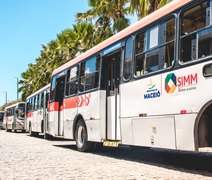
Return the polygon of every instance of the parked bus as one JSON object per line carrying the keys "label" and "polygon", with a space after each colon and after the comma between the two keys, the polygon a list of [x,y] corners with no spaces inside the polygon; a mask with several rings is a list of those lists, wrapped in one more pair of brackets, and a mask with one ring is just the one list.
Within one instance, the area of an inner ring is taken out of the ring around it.
{"label": "parked bus", "polygon": [[25,129],[29,132],[31,136],[35,136],[39,134],[40,133],[44,133],[44,131],[47,127],[48,125],[46,119],[48,114],[47,113],[47,107],[49,96],[50,84],[49,84],[37,91],[28,97],[27,96],[26,103],[27,103],[26,108],[26,118]]}
{"label": "parked bus", "polygon": [[4,115],[4,111],[0,111],[0,129],[3,129],[3,121]]}
{"label": "parked bus", "polygon": [[51,83],[48,123],[48,134],[74,140],[79,151],[88,151],[97,143],[102,143],[106,146],[116,146],[122,144],[183,150],[198,150],[198,148],[212,146],[212,95],[211,91],[212,87],[212,0],[206,0],[176,0],[147,16],[131,26],[120,32],[62,66],[53,72]]}
{"label": "parked bus", "polygon": [[24,127],[25,113],[25,102],[18,102],[18,103],[11,105],[5,108],[5,114],[3,123],[5,128],[7,132],[12,132],[13,129],[15,133],[18,130],[22,130],[23,133],[25,131]]}

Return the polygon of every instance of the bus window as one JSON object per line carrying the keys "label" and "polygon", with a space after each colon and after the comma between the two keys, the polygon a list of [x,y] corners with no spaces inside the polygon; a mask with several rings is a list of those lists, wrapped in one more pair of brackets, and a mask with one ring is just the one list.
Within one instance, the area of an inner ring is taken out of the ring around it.
{"label": "bus window", "polygon": [[[182,13],[181,18],[181,60],[183,63],[191,61],[196,59],[199,57],[196,57],[197,53],[196,54],[197,48],[196,44],[197,38],[197,31],[198,31],[203,28],[206,27],[206,22],[209,17],[206,16],[207,13],[206,8],[207,10],[207,5],[206,1],[205,1],[200,4],[196,5],[196,6],[189,9]],[[197,56],[202,56],[201,53]],[[201,47],[201,42],[200,45]]]}
{"label": "bus window", "polygon": [[80,81],[79,88],[79,92],[83,92],[84,91],[85,83],[85,62],[83,62],[82,64],[81,62],[80,69]]}
{"label": "bus window", "polygon": [[143,74],[144,76],[144,65],[145,55],[143,54],[136,56],[135,61],[135,69],[134,74],[135,78],[138,78],[142,76]]}
{"label": "bus window", "polygon": [[159,26],[157,26],[149,30],[148,46],[148,49],[151,49],[158,46],[159,40]]}
{"label": "bus window", "polygon": [[34,110],[34,100],[35,96],[34,98],[33,96],[31,100],[33,101],[31,101],[32,105],[31,111],[32,110]]}
{"label": "bus window", "polygon": [[133,38],[131,37],[129,37],[126,42],[125,49],[124,61],[124,65],[123,76],[126,81],[130,79],[132,71],[133,52]]}
{"label": "bus window", "polygon": [[212,27],[205,29],[199,32],[198,35],[198,58],[202,58],[208,56],[212,54]]}
{"label": "bus window", "polygon": [[0,122],[3,122],[4,113],[0,112]]}
{"label": "bus window", "polygon": [[29,103],[29,109],[31,112],[32,108],[32,98],[31,96]]}
{"label": "bus window", "polygon": [[78,86],[77,87],[78,79],[78,66],[77,66],[75,67],[74,67],[69,70],[68,69],[67,77],[66,92],[66,96],[68,96],[76,94]]}
{"label": "bus window", "polygon": [[37,109],[38,101],[38,96],[37,94],[34,98],[34,105],[35,103],[34,109]]}
{"label": "bus window", "polygon": [[12,107],[12,114],[10,114],[14,116],[15,114],[15,107]]}
{"label": "bus window", "polygon": [[40,100],[40,94],[38,94],[37,97],[37,104],[36,108],[38,109],[39,108]]}
{"label": "bus window", "polygon": [[136,38],[136,54],[143,53],[141,52],[145,51],[145,32],[143,32],[139,34]]}
{"label": "bus window", "polygon": [[40,95],[40,99],[41,103],[40,101],[40,107],[43,108],[44,104],[44,93],[43,91]]}
{"label": "bus window", "polygon": [[56,84],[56,77],[55,75],[52,79],[51,85],[51,89],[49,90],[51,90],[50,97],[50,102],[54,102],[55,100]]}
{"label": "bus window", "polygon": [[30,109],[30,99],[27,99],[26,112],[28,113]]}
{"label": "bus window", "polygon": [[25,116],[25,104],[19,104],[18,107],[18,117],[20,118],[24,118]]}
{"label": "bus window", "polygon": [[206,2],[204,2],[184,12],[182,16],[182,22],[181,29],[182,27],[181,35],[186,35],[193,32],[197,30],[205,27],[206,25]]}
{"label": "bus window", "polygon": [[98,87],[99,77],[100,62],[100,58],[98,57],[93,57],[85,62],[81,63],[80,74],[80,82],[79,91],[81,92],[86,91],[97,88]]}
{"label": "bus window", "polygon": [[148,73],[153,72],[159,70],[159,49],[156,49],[158,50],[152,51],[146,55],[146,62],[145,73]]}
{"label": "bus window", "polygon": [[[135,78],[138,78],[145,74],[155,72],[159,70],[164,69],[171,67],[174,63],[174,56],[175,24],[175,18],[169,18],[168,20],[148,30],[137,35],[136,40],[136,52],[135,56],[134,75]],[[148,42],[148,45],[145,45],[145,42]],[[147,38],[147,40],[145,40],[145,35]],[[147,47],[146,51],[145,47]]]}
{"label": "bus window", "polygon": [[85,73],[86,78],[85,81],[85,89],[86,91],[92,89],[94,89],[98,87],[99,75],[100,62],[100,58],[93,57],[95,58],[90,59],[86,62]]}
{"label": "bus window", "polygon": [[49,98],[49,92],[47,92],[46,95],[46,99],[45,108],[48,108]]}

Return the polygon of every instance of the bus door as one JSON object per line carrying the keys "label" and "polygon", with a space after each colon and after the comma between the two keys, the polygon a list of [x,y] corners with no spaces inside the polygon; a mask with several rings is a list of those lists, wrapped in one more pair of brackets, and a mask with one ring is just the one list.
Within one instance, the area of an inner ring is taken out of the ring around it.
{"label": "bus door", "polygon": [[103,58],[102,65],[102,80],[103,87],[106,91],[106,136],[108,140],[120,140],[120,133],[119,112],[119,95],[120,75],[120,70],[121,54],[121,50],[118,51]]}
{"label": "bus door", "polygon": [[49,131],[49,127],[48,116],[48,112],[47,108],[48,110],[49,96],[49,92],[48,91],[44,91],[43,104],[43,115],[44,129],[43,128],[44,133],[50,132]]}
{"label": "bus door", "polygon": [[17,106],[13,108],[13,124],[12,129],[16,130],[14,129],[16,129],[18,114],[18,106]]}
{"label": "bus door", "polygon": [[57,119],[55,123],[55,135],[62,136],[63,134],[63,112],[64,114],[63,108],[64,92],[65,80],[65,76],[63,76],[56,79],[56,87],[55,98],[55,102],[58,103],[58,117],[55,119]]}

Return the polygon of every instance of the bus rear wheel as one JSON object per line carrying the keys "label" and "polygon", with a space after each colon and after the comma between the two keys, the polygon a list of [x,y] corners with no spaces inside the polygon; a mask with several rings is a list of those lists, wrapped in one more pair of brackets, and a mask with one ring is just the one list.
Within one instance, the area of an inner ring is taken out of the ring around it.
{"label": "bus rear wheel", "polygon": [[39,135],[39,133],[37,132],[32,131],[32,128],[30,124],[29,131],[29,135],[33,137],[35,137]]}
{"label": "bus rear wheel", "polygon": [[94,146],[94,142],[88,142],[88,138],[86,126],[84,122],[82,121],[84,120],[79,120],[77,123],[75,133],[76,146],[78,151],[83,152],[91,151],[92,150]]}
{"label": "bus rear wheel", "polygon": [[12,129],[8,129],[8,125],[6,123],[6,132],[12,132]]}

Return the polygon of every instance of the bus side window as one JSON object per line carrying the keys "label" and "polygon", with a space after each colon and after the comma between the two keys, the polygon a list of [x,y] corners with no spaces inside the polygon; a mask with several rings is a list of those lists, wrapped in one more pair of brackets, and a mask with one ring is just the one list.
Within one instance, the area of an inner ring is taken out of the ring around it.
{"label": "bus side window", "polygon": [[28,113],[30,109],[30,99],[27,99],[26,112]]}
{"label": "bus side window", "polygon": [[133,59],[133,37],[129,37],[126,42],[125,48],[124,59],[123,76],[126,81],[130,79],[132,71]]}
{"label": "bus side window", "polygon": [[171,67],[174,63],[174,51],[175,29],[175,18],[169,18],[168,20],[147,30],[142,32],[136,36],[136,52],[135,56],[134,77],[138,78],[146,74],[154,72]]}
{"label": "bus side window", "polygon": [[97,88],[99,79],[99,71],[100,65],[99,61],[100,59],[96,57],[93,57],[86,61],[85,72],[85,91],[86,91]]}
{"label": "bus side window", "polygon": [[142,53],[145,51],[146,41],[145,39],[146,33],[144,32],[141,33],[136,36],[136,49],[135,53],[136,51],[135,59],[134,74],[135,78],[138,78],[144,75],[144,67],[145,53]]}
{"label": "bus side window", "polygon": [[99,81],[99,76],[100,64],[100,60],[99,56],[96,57],[96,56],[89,59],[85,62],[81,63],[80,74],[80,78],[79,91],[82,92],[94,89],[98,87]]}
{"label": "bus side window", "polygon": [[37,109],[41,108],[39,107],[40,105],[40,94],[38,94],[37,97]]}
{"label": "bus side window", "polygon": [[40,104],[41,104],[40,107],[43,108],[44,102],[44,92],[43,92],[39,95],[41,96],[40,101],[41,101]]}
{"label": "bus side window", "polygon": [[82,62],[80,66],[80,77],[79,88],[79,92],[84,92],[85,88],[85,62]]}
{"label": "bus side window", "polygon": [[[185,11],[181,14],[181,52],[180,56],[183,63],[191,61],[205,56],[209,54],[209,52],[206,52],[206,54],[202,53],[203,52],[198,53],[198,57],[197,56],[197,40],[198,32],[201,29],[205,28],[207,24],[206,24],[209,14],[208,16],[207,9],[207,3],[208,2],[204,1],[199,4]],[[201,42],[205,41],[206,44],[210,43],[209,42],[202,39],[206,39],[201,35],[203,34],[199,33],[200,38],[199,41],[200,43],[198,44],[200,49],[202,50],[199,51],[205,51],[202,49],[207,49],[208,48],[204,46],[203,47]]]}
{"label": "bus side window", "polygon": [[34,98],[36,97],[32,97],[32,106],[31,110],[34,110]]}
{"label": "bus side window", "polygon": [[47,92],[46,95],[46,99],[45,108],[48,108],[49,98],[49,92]]}
{"label": "bus side window", "polygon": [[50,91],[50,102],[54,102],[55,101],[56,89],[56,77],[55,75],[52,79]]}
{"label": "bus side window", "polygon": [[32,108],[32,98],[31,96],[29,103],[30,101],[29,109],[31,112]]}
{"label": "bus side window", "polygon": [[78,79],[78,66],[76,66],[74,67],[69,70],[68,69],[67,77],[66,92],[66,96],[68,96],[73,95],[77,93],[77,90],[78,86],[77,87]]}
{"label": "bus side window", "polygon": [[212,27],[205,29],[199,32],[198,35],[198,58],[202,58],[208,56],[212,54]]}

